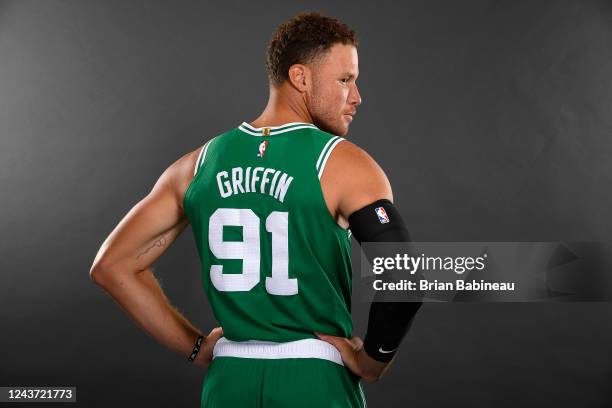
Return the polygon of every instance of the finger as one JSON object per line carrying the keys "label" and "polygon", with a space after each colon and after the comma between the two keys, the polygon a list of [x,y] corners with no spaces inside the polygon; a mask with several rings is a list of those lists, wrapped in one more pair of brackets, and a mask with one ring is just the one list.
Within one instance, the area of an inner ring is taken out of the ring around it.
{"label": "finger", "polygon": [[341,353],[346,353],[351,352],[353,355],[355,351],[359,349],[361,339],[358,337],[347,338],[329,335],[315,332],[321,339],[326,341],[330,343],[336,347]]}
{"label": "finger", "polygon": [[342,359],[347,366],[353,371],[356,366],[356,359],[354,347],[350,340],[346,338],[329,335],[324,334],[315,332],[315,333],[320,339],[325,341],[333,345],[340,353]]}
{"label": "finger", "polygon": [[344,337],[340,337],[332,336],[328,334],[324,334],[315,332],[315,333],[320,339],[329,343],[333,346],[340,352],[340,356],[345,366],[355,374],[360,375],[359,365],[357,362],[357,356],[354,349],[353,345],[350,340]]}
{"label": "finger", "polygon": [[336,343],[339,343],[342,338],[343,337],[332,336],[331,334],[327,334],[316,332],[315,333],[318,338],[329,343],[333,344],[335,347]]}
{"label": "finger", "polygon": [[360,337],[356,336],[352,337],[351,336],[350,342],[353,346],[356,351],[361,350],[359,349],[363,348],[363,341]]}

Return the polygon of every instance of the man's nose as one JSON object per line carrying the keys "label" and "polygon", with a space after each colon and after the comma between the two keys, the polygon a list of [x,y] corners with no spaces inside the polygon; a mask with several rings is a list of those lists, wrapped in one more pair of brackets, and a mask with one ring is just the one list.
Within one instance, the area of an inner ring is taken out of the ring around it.
{"label": "man's nose", "polygon": [[362,100],[356,84],[352,87],[352,88],[351,92],[349,96],[349,103],[353,105],[358,106],[362,103]]}

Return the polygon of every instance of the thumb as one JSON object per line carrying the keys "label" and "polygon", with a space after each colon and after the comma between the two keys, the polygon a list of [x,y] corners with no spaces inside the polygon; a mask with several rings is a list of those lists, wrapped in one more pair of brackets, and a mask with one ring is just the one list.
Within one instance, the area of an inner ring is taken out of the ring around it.
{"label": "thumb", "polygon": [[208,339],[216,341],[223,336],[223,330],[221,327],[217,327],[213,329],[212,329],[208,336],[207,335]]}

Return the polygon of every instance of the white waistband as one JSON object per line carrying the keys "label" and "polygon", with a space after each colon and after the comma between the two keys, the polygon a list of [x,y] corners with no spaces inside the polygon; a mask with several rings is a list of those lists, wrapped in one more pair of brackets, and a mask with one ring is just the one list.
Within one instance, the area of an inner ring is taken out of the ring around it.
{"label": "white waistband", "polygon": [[240,342],[231,341],[222,336],[217,342],[213,350],[213,359],[217,357],[234,357],[264,359],[307,358],[315,358],[327,360],[340,365],[344,365],[339,352],[334,346],[327,342],[317,339],[304,339],[295,341],[279,343],[275,342],[252,340]]}

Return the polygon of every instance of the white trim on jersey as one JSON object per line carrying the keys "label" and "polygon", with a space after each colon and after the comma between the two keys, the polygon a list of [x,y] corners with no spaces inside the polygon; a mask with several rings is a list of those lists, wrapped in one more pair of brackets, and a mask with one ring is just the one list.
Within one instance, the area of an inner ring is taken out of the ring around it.
{"label": "white trim on jersey", "polygon": [[245,122],[244,122],[240,125],[246,127],[254,131],[262,131],[263,128],[268,128],[271,130],[275,130],[283,128],[288,126],[299,125],[303,125],[314,126],[313,124],[302,122],[292,122],[277,126],[266,126],[258,128],[254,127],[251,125]]}
{"label": "white trim on jersey", "polygon": [[256,133],[249,130],[241,125],[237,128],[240,130],[251,135],[256,136],[262,136],[262,134],[260,133]]}
{"label": "white trim on jersey", "polygon": [[325,154],[325,157],[324,157],[319,169],[318,170],[318,178],[321,179],[326,163],[329,158],[330,155],[333,150],[341,141],[345,140],[345,139],[341,137],[337,137]]}
{"label": "white trim on jersey", "polygon": [[361,383],[358,384],[360,385],[358,385],[361,396],[363,403],[364,408],[367,408],[367,404],[365,396]]}
{"label": "white trim on jersey", "polygon": [[213,353],[213,359],[217,357],[235,357],[246,358],[269,359],[306,358],[315,358],[327,360],[340,365],[344,365],[340,353],[334,346],[327,342],[313,338],[281,343],[266,341],[251,340],[239,342],[231,341],[222,336],[214,346]]}
{"label": "white trim on jersey", "polygon": [[271,130],[270,134],[271,136],[274,135],[284,133],[290,131],[307,128],[316,129],[318,128],[312,125],[303,125],[301,126],[297,126],[286,129],[278,130]]}
{"label": "white trim on jersey", "polygon": [[323,156],[324,158],[325,153],[330,145],[332,144],[334,140],[335,140],[340,136],[332,136],[334,137],[330,138],[324,146],[320,154],[316,163],[316,169],[318,172]]}
{"label": "white trim on jersey", "polygon": [[297,122],[293,122],[285,124],[278,126],[272,126],[256,128],[252,126],[245,122],[238,126],[238,129],[248,134],[255,136],[263,136],[263,129],[269,129],[269,136],[271,136],[295,130],[307,128],[316,129],[318,128],[314,125],[309,123]]}
{"label": "white trim on jersey", "polygon": [[204,161],[208,147],[210,143],[214,138],[206,142],[201,149],[197,159],[196,164],[194,171],[194,177]]}

